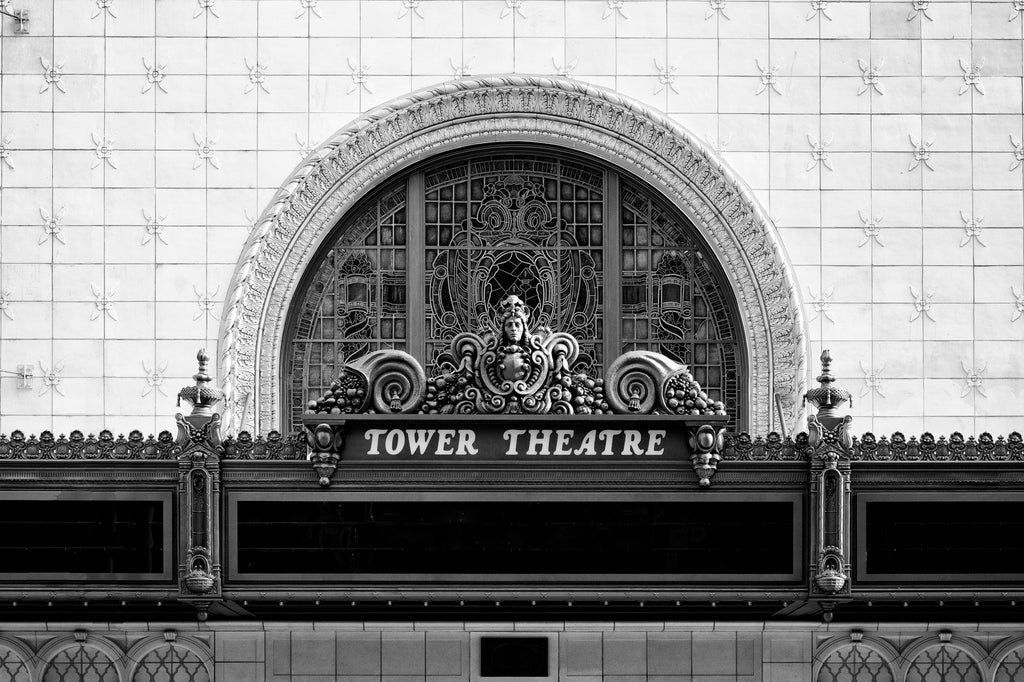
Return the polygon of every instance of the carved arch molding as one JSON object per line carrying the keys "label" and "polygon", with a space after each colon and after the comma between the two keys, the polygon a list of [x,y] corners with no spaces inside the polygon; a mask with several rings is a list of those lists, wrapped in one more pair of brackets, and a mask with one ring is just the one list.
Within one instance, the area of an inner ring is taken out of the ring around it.
{"label": "carved arch molding", "polygon": [[569,147],[621,167],[656,188],[687,216],[708,241],[731,279],[746,336],[749,374],[747,400],[750,430],[761,434],[778,427],[774,399],[779,395],[787,425],[795,423],[806,378],[803,324],[795,280],[770,220],[743,184],[703,143],[670,119],[612,91],[578,81],[545,77],[499,76],[455,81],[425,89],[373,110],[340,131],[314,151],[292,174],[255,225],[236,265],[221,318],[217,371],[226,393],[225,421],[231,429],[277,430],[281,413],[280,363],[287,311],[304,271],[339,218],[382,181],[412,165],[449,150],[493,142],[530,142]]}

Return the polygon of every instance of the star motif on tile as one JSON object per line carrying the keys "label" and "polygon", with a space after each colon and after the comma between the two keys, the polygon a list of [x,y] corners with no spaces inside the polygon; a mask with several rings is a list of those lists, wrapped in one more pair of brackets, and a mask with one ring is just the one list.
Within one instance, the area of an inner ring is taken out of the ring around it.
{"label": "star motif on tile", "polygon": [[299,12],[296,15],[296,20],[306,15],[315,16],[318,18],[322,18],[317,9],[320,0],[299,0],[300,8]]}
{"label": "star motif on tile", "polygon": [[197,0],[198,7],[195,12],[192,18],[198,18],[206,12],[216,18],[220,18],[216,10],[215,5],[216,0]]}
{"label": "star motif on tile", "polygon": [[90,18],[94,19],[105,13],[111,17],[116,19],[117,17],[113,10],[114,0],[95,0],[96,8]]}
{"label": "star motif on tile", "polygon": [[141,245],[146,245],[155,239],[166,245],[168,243],[164,237],[164,233],[165,229],[163,223],[166,219],[166,213],[158,216],[154,213],[152,216],[146,209],[142,209],[143,216],[145,221],[145,232],[142,238]]}
{"label": "star motif on tile", "polygon": [[0,161],[10,169],[14,169],[11,146],[14,137],[10,134],[6,134],[0,143]]}
{"label": "star motif on tile", "polygon": [[1009,170],[1016,170],[1024,161],[1024,143],[1016,139],[1012,133],[1009,137],[1013,149],[1014,160],[1011,164]]}
{"label": "star motif on tile", "polygon": [[448,59],[453,72],[453,77],[456,79],[460,79],[468,77],[472,75],[472,57],[471,59],[461,63],[456,63],[453,57]]}
{"label": "star motif on tile", "polygon": [[146,397],[157,392],[166,397],[167,395],[162,386],[164,381],[167,364],[164,363],[152,369],[148,367],[145,361],[141,362],[145,373],[145,381],[146,385],[142,392],[141,396]]}
{"label": "star motif on tile", "polygon": [[881,70],[884,65],[884,59],[875,65],[858,58],[858,65],[862,73],[862,79],[863,85],[858,91],[858,96],[863,94],[872,88],[878,95],[885,95],[881,89],[880,84],[880,76]]}
{"label": "star motif on tile", "polygon": [[160,64],[150,63],[146,57],[142,57],[142,61],[146,71],[146,83],[142,88],[142,94],[147,93],[155,87],[160,89],[164,93],[168,92],[163,83],[165,75],[166,64]]}
{"label": "star motif on tile", "polygon": [[723,155],[728,151],[727,148],[731,140],[731,134],[725,138],[717,137],[713,137],[707,134],[705,138],[713,151],[719,155]]}
{"label": "star motif on tile", "polygon": [[758,59],[755,59],[755,64],[760,73],[760,77],[761,87],[755,92],[756,96],[769,89],[780,95],[783,94],[778,86],[778,73],[779,67],[776,65],[770,65],[766,67],[762,67]]}
{"label": "star motif on tile", "polygon": [[908,171],[914,170],[923,164],[928,169],[933,171],[936,169],[930,164],[931,153],[930,149],[934,142],[934,136],[923,141],[913,135],[908,136],[913,149],[913,162],[908,166]]}
{"label": "star motif on tile", "polygon": [[987,363],[978,368],[974,367],[969,367],[962,359],[961,364],[965,374],[965,385],[961,393],[961,398],[965,397],[973,391],[984,397],[988,397],[983,386],[984,379],[983,375],[987,368]]}
{"label": "star motif on tile", "polygon": [[44,82],[39,91],[41,93],[48,91],[51,85],[62,93],[67,93],[62,82],[64,63],[55,63],[52,64],[44,58],[40,57],[40,62],[42,66]]}
{"label": "star motif on tile", "polygon": [[105,163],[114,169],[118,168],[116,159],[114,157],[115,148],[113,146],[114,137],[102,137],[92,132],[91,136],[95,147],[94,153],[96,157],[90,165],[90,169],[94,169]]}
{"label": "star motif on tile", "polygon": [[55,363],[53,367],[49,370],[40,359],[38,364],[42,372],[41,381],[41,387],[39,393],[40,397],[47,395],[51,390],[62,397],[66,396],[61,386],[62,379],[61,375],[66,364],[62,361]]}
{"label": "star motif on tile", "polygon": [[727,13],[727,0],[708,0],[709,6],[705,13],[704,19],[707,21],[712,18],[717,14],[728,20],[732,19]]}
{"label": "star motif on tile", "polygon": [[811,154],[812,158],[806,167],[806,171],[810,171],[820,164],[829,170],[834,170],[832,165],[828,148],[833,143],[833,135],[830,135],[825,141],[820,141],[814,136],[808,133],[807,140],[811,147]]}
{"label": "star motif on tile", "polygon": [[863,230],[865,238],[859,245],[861,248],[873,240],[879,247],[884,247],[884,243],[880,242],[880,233],[881,229],[880,224],[883,219],[881,216],[874,216],[869,212],[858,211],[859,217],[863,224]]}
{"label": "star motif on tile", "polygon": [[401,14],[399,14],[398,18],[403,18],[411,13],[413,13],[421,19],[425,17],[420,10],[421,0],[402,0],[403,10]]}
{"label": "star motif on tile", "polygon": [[806,21],[810,21],[819,15],[824,16],[827,20],[831,21],[832,19],[828,12],[828,0],[810,0],[811,9],[806,16]]}
{"label": "star motif on tile", "polygon": [[94,309],[91,313],[90,321],[96,320],[105,314],[113,320],[118,321],[116,310],[114,307],[114,291],[105,291],[96,287],[94,284],[91,284],[92,291],[95,298]]}
{"label": "star motif on tile", "polygon": [[913,304],[915,312],[910,318],[910,322],[918,320],[922,315],[934,322],[935,318],[931,316],[931,311],[933,304],[931,300],[935,292],[921,293],[920,296],[912,285],[909,289],[914,300]]}
{"label": "star motif on tile", "polygon": [[663,67],[656,58],[654,62],[655,67],[658,72],[657,78],[658,82],[653,94],[659,94],[667,88],[678,95],[680,93],[674,84],[676,77],[675,73],[678,69],[667,62]]}
{"label": "star motif on tile", "polygon": [[602,19],[606,19],[616,14],[625,19],[629,18],[625,11],[625,0],[607,0],[607,5],[602,15]]}
{"label": "star motif on tile", "polygon": [[912,0],[911,5],[911,9],[907,16],[907,22],[911,21],[919,16],[922,16],[930,21],[934,21],[928,14],[930,0]]}
{"label": "star motif on tile", "polygon": [[1016,19],[1021,13],[1024,9],[1024,0],[1012,0],[1012,8],[1007,21],[1012,21]]}
{"label": "star motif on tile", "polygon": [[1014,306],[1015,304],[1015,310],[1011,318],[1011,322],[1015,322],[1024,315],[1024,293],[1018,293],[1015,286],[1011,286],[1011,292],[1015,299]]}
{"label": "star motif on tile", "polygon": [[973,65],[960,58],[959,64],[963,72],[963,76],[964,84],[960,86],[959,94],[962,95],[968,92],[972,87],[979,93],[985,95],[983,84],[981,81],[982,76],[981,72],[984,64],[983,60],[977,64]]}
{"label": "star motif on tile", "polygon": [[561,65],[552,58],[552,64],[557,75],[566,78],[573,78],[573,72],[576,68],[578,63],[578,59],[573,59],[567,62],[563,65]]}
{"label": "star motif on tile", "polygon": [[202,317],[208,316],[215,320],[219,319],[214,309],[218,303],[215,298],[219,290],[219,286],[212,292],[202,292],[194,285],[192,286],[197,297],[197,305],[198,309],[193,318],[194,322]]}
{"label": "star motif on tile", "polygon": [[812,290],[808,290],[811,296],[811,300],[812,308],[815,314],[809,321],[813,321],[820,316],[834,323],[834,319],[831,316],[831,298],[834,292],[831,287],[827,290],[822,290],[821,294],[815,294]]}
{"label": "star motif on tile", "polygon": [[312,139],[305,140],[300,137],[298,133],[295,133],[295,138],[298,145],[298,152],[301,158],[306,159],[317,147],[318,142]]}
{"label": "star motif on tile", "polygon": [[46,209],[40,208],[40,212],[43,222],[43,229],[44,233],[40,238],[38,243],[41,245],[51,238],[61,243],[67,245],[63,237],[63,222],[66,212],[66,207],[62,207],[53,216]]}
{"label": "star motif on tile", "polygon": [[968,216],[964,211],[959,212],[964,225],[964,235],[961,240],[960,247],[966,246],[972,239],[982,246],[986,246],[981,239],[983,217]]}
{"label": "star motif on tile", "polygon": [[220,168],[215,149],[216,140],[209,137],[204,138],[200,136],[198,132],[193,132],[194,140],[197,146],[197,157],[194,162],[192,168],[194,170],[207,163],[216,169]]}
{"label": "star motif on tile", "polygon": [[860,366],[864,376],[864,385],[860,392],[860,397],[864,397],[870,393],[873,393],[883,398],[887,397],[881,392],[881,384],[883,379],[884,365],[876,370],[876,369],[868,367],[861,360]]}
{"label": "star motif on tile", "polygon": [[266,80],[266,74],[267,66],[257,61],[250,66],[247,58],[243,60],[246,67],[249,72],[248,75],[249,83],[244,90],[242,94],[247,94],[258,88],[264,92],[270,94],[265,82]]}
{"label": "star motif on tile", "polygon": [[524,0],[505,0],[505,7],[501,10],[500,18],[503,19],[510,15],[517,14],[526,19],[526,15],[523,13],[522,8]]}
{"label": "star motif on tile", "polygon": [[347,95],[361,89],[370,94],[373,94],[368,84],[369,76],[369,69],[366,65],[354,63],[352,59],[348,58],[348,65],[351,71],[352,84],[347,91]]}
{"label": "star motif on tile", "polygon": [[11,307],[10,296],[11,298],[11,292],[5,288],[0,291],[0,313],[9,320],[14,320],[14,316]]}

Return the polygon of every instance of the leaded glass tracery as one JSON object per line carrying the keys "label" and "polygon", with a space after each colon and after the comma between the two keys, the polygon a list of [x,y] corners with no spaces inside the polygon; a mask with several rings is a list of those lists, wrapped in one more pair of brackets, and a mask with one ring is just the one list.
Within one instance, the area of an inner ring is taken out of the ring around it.
{"label": "leaded glass tracery", "polygon": [[208,670],[199,657],[189,649],[171,644],[151,651],[141,660],[133,675],[132,682],[209,682],[210,678]]}
{"label": "leaded glass tracery", "polygon": [[80,644],[60,651],[47,666],[42,678],[44,682],[119,682],[119,675],[115,664],[104,652],[96,648]]}
{"label": "leaded glass tracery", "polygon": [[621,197],[622,338],[623,350],[647,350],[659,352],[688,365],[692,374],[711,399],[723,401],[734,425],[740,420],[739,382],[736,357],[738,340],[727,306],[725,287],[716,277],[704,251],[697,245],[680,218],[660,205],[649,193],[624,182]]}
{"label": "leaded glass tracery", "polygon": [[531,310],[535,324],[566,332],[581,340],[580,358],[575,369],[597,375],[603,364],[601,341],[603,337],[601,303],[603,264],[602,172],[568,161],[522,155],[508,155],[465,160],[425,175],[426,309],[426,354],[429,368],[456,334],[468,330],[481,332],[494,328],[489,314],[506,295],[518,294]]}
{"label": "leaded glass tracery", "polygon": [[740,392],[743,343],[727,279],[693,226],[649,188],[598,162],[541,148],[508,147],[482,152],[465,152],[401,176],[343,219],[305,275],[292,305],[283,369],[284,388],[290,395],[284,427],[293,429],[308,402],[322,396],[345,363],[378,349],[393,348],[411,352],[432,374],[445,370],[436,362],[454,336],[465,331],[488,332],[493,323],[489,316],[507,294],[519,295],[531,310],[531,325],[569,333],[579,340],[581,353],[574,370],[598,377],[618,354],[635,349],[658,351],[687,364],[710,398],[725,402],[732,428],[743,426]]}
{"label": "leaded glass tracery", "polygon": [[890,667],[880,654],[872,648],[860,645],[854,644],[836,650],[825,660],[817,675],[817,682],[894,682]]}
{"label": "leaded glass tracery", "polygon": [[975,661],[964,651],[954,646],[943,645],[928,648],[921,652],[909,666],[906,677],[907,682],[982,682],[982,676]]}
{"label": "leaded glass tracery", "polygon": [[350,221],[316,267],[314,275],[306,284],[298,299],[300,305],[291,342],[287,375],[292,423],[296,423],[307,402],[320,396],[338,374],[342,365],[372,351],[387,348],[405,350],[407,331],[406,290],[406,232],[405,185],[401,183],[384,193]]}

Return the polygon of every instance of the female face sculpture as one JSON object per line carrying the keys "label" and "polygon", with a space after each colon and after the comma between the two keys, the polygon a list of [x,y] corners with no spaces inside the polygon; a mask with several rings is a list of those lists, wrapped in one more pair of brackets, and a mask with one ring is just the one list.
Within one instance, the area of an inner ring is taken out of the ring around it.
{"label": "female face sculpture", "polygon": [[513,343],[517,344],[521,342],[525,333],[525,323],[519,316],[513,316],[506,319],[503,326],[504,334],[508,343]]}
{"label": "female face sculpture", "polygon": [[509,295],[499,303],[504,340],[506,344],[521,344],[525,338],[527,330],[528,313],[525,305],[519,297],[514,295]]}

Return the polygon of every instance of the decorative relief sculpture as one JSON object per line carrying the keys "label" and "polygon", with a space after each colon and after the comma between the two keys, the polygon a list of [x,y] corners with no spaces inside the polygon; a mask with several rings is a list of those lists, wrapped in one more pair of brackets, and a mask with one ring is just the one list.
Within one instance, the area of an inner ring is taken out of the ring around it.
{"label": "decorative relief sculpture", "polygon": [[502,299],[488,324],[491,330],[483,335],[471,332],[459,333],[450,343],[449,351],[440,357],[439,372],[426,381],[422,367],[413,357],[403,351],[385,350],[372,353],[344,366],[339,376],[321,398],[308,404],[308,412],[321,414],[392,413],[455,414],[660,414],[726,416],[723,402],[710,399],[684,365],[656,352],[634,351],[623,354],[610,365],[606,379],[572,371],[580,346],[573,335],[541,329],[535,332],[530,329],[530,311],[518,295],[511,294]]}

